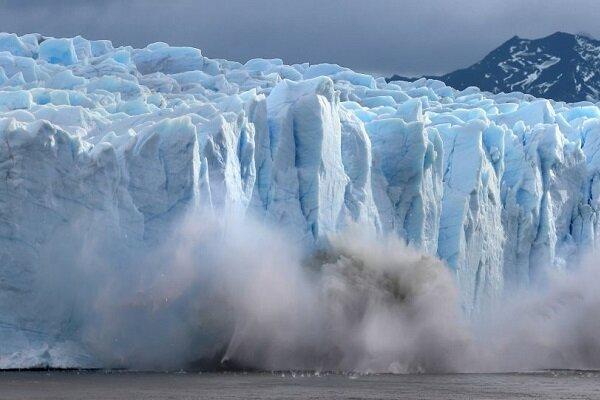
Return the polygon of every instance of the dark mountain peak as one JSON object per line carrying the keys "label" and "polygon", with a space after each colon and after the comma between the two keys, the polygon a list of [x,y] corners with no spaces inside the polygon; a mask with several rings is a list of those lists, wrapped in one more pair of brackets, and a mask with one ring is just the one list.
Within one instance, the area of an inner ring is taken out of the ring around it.
{"label": "dark mountain peak", "polygon": [[520,38],[520,37],[515,35],[511,38],[503,43],[497,48],[493,51],[496,51],[500,49],[507,49],[513,46],[516,46],[523,42],[524,39]]}
{"label": "dark mountain peak", "polygon": [[470,86],[477,86],[483,90],[496,93],[517,91],[531,94],[538,97],[550,98],[561,101],[573,102],[585,100],[600,100],[600,42],[586,35],[576,35],[560,31],[538,39],[527,39],[514,36],[491,52],[480,61],[469,67],[435,78],[443,81],[448,85],[462,90]]}
{"label": "dark mountain peak", "polygon": [[561,31],[558,31],[554,33],[542,38],[542,40],[553,40],[570,39],[574,39],[576,35]]}
{"label": "dark mountain peak", "polygon": [[555,33],[546,37],[537,40],[533,40],[530,42],[540,45],[545,45],[551,48],[556,49],[560,51],[572,51],[576,45],[579,38],[575,35],[563,32],[555,32]]}

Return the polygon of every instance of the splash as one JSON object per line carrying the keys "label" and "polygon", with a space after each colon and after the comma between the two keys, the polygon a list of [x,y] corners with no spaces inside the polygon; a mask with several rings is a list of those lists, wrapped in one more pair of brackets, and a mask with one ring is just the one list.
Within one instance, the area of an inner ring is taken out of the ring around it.
{"label": "splash", "polygon": [[600,369],[600,294],[596,280],[600,273],[600,266],[595,255],[587,255],[582,262],[571,266],[571,270],[556,270],[550,272],[547,282],[540,286],[510,293],[501,304],[497,304],[490,312],[473,322],[473,337],[477,340],[471,345],[478,350],[478,359],[471,363],[470,369],[477,371],[532,371],[544,369]]}
{"label": "splash", "polygon": [[593,284],[599,268],[591,257],[581,268],[552,275],[546,286],[512,294],[472,320],[462,314],[458,289],[451,271],[440,260],[409,247],[396,237],[376,237],[353,226],[329,239],[321,249],[305,249],[291,244],[284,232],[254,221],[194,212],[175,225],[163,241],[152,246],[132,247],[117,244],[111,236],[97,230],[83,238],[77,248],[58,234],[54,251],[43,255],[54,264],[38,280],[36,307],[56,333],[73,338],[99,366],[155,370],[187,368],[214,369],[240,368],[268,370],[319,370],[387,373],[517,371],[551,368],[600,368],[600,295]]}

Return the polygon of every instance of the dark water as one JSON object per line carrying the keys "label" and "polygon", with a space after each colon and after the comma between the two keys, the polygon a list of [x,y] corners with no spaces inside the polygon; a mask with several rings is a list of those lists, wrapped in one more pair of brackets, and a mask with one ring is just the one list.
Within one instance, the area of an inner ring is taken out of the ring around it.
{"label": "dark water", "polygon": [[398,399],[499,399],[503,400],[518,399],[570,399],[600,399],[600,372],[568,372],[564,371],[529,374],[471,374],[449,375],[386,375],[364,376],[329,375],[318,376],[260,374],[135,373],[99,372],[0,372],[0,399],[125,399],[129,400],[146,399]]}

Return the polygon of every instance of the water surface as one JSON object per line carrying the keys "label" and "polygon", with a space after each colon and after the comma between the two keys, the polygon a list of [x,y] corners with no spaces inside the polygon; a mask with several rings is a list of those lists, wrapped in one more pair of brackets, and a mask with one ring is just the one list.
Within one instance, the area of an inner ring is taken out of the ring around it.
{"label": "water surface", "polygon": [[117,400],[190,399],[400,399],[453,399],[483,400],[542,399],[546,400],[563,399],[575,400],[582,399],[600,399],[600,373],[580,371],[553,371],[529,374],[468,374],[446,375],[377,375],[361,376],[326,374],[319,376],[296,373],[275,374],[265,373],[247,374],[149,373],[115,372],[0,372],[0,399],[68,399]]}

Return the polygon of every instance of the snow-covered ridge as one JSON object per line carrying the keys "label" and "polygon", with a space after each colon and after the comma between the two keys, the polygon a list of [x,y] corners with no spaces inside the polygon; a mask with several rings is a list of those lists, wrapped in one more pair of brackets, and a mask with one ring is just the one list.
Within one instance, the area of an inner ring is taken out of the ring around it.
{"label": "snow-covered ridge", "polygon": [[[427,77],[434,79],[440,79],[448,85],[458,89],[464,89],[470,86],[476,86],[483,90],[495,93],[518,91],[541,97],[570,102],[585,100],[598,101],[600,97],[600,41],[583,35],[574,35],[562,32],[557,32],[546,37],[538,39],[526,39],[515,36],[495,49],[480,61],[466,68],[457,70],[438,77]],[[397,75],[390,80],[404,80]]]}
{"label": "snow-covered ridge", "polygon": [[498,297],[505,287],[526,286],[547,268],[564,266],[579,249],[593,244],[597,237],[600,188],[600,109],[592,103],[565,104],[521,94],[493,95],[474,88],[458,91],[432,80],[391,83],[332,64],[285,66],[281,60],[256,59],[243,63],[205,58],[199,50],[155,43],[144,49],[116,48],[108,41],[45,38],[35,34],[21,36],[0,33],[0,303],[0,341],[26,326],[37,325],[26,303],[48,240],[65,226],[77,222],[80,231],[100,224],[114,237],[126,243],[160,240],[161,229],[187,208],[200,207],[252,215],[289,230],[291,238],[311,246],[354,221],[376,232],[396,233],[411,244],[443,258],[456,274],[467,310]]}

